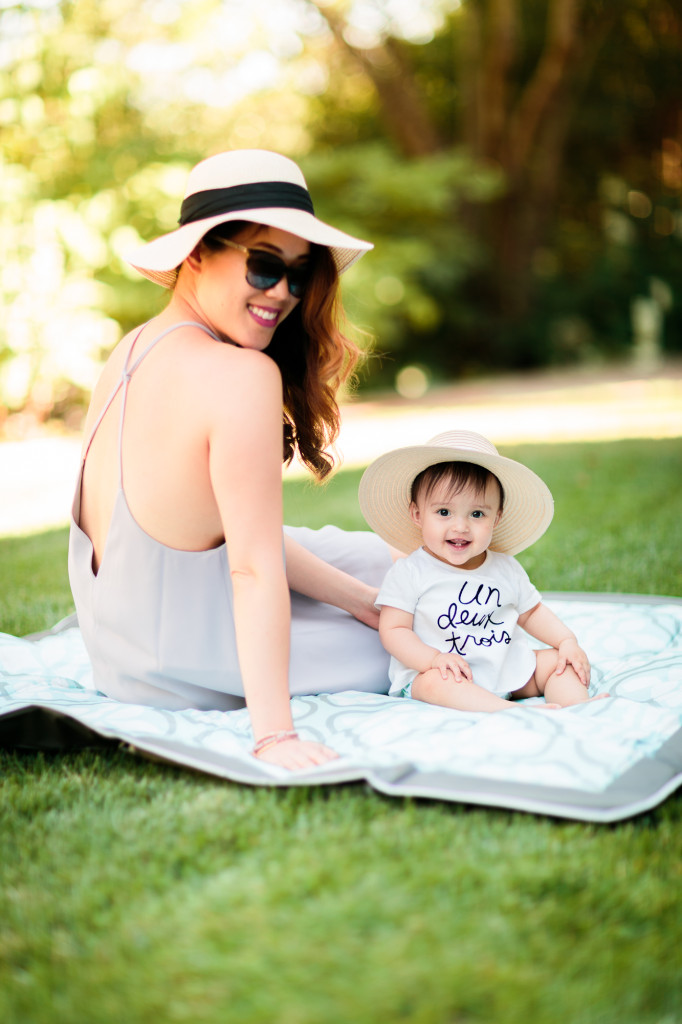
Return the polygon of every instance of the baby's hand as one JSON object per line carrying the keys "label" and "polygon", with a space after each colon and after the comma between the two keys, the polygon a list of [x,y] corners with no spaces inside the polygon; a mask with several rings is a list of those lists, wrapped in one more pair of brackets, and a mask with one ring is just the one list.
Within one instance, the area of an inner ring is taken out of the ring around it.
{"label": "baby's hand", "polygon": [[473,682],[470,666],[464,658],[454,653],[439,653],[432,659],[431,668],[438,669],[444,681],[448,679],[448,670],[454,677],[455,682],[459,683],[464,682]]}
{"label": "baby's hand", "polygon": [[575,639],[568,638],[559,644],[559,659],[557,664],[556,673],[558,675],[562,674],[567,664],[571,665],[584,686],[589,687],[591,670],[589,659],[586,654],[580,647]]}

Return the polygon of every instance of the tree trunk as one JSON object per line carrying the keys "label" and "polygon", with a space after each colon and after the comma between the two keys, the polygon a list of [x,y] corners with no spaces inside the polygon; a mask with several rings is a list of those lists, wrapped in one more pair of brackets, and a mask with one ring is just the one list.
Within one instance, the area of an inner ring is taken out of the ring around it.
{"label": "tree trunk", "polygon": [[370,49],[363,49],[350,45],[345,36],[345,21],[328,5],[322,5],[310,0],[326,21],[338,44],[357,60],[373,84],[379,98],[381,111],[389,134],[406,157],[414,158],[426,156],[439,151],[444,145],[416,83],[415,76],[404,51],[394,39],[387,37],[381,45]]}
{"label": "tree trunk", "polygon": [[[474,228],[487,242],[491,260],[493,303],[502,319],[520,321],[527,313],[532,299],[534,254],[546,242],[559,188],[566,140],[578,90],[579,72],[588,36],[583,16],[585,0],[548,0],[545,42],[533,72],[514,101],[512,92],[519,13],[517,0],[488,0],[485,10],[486,18],[484,52],[479,58],[478,83],[474,91],[468,82],[462,92],[477,95],[476,118],[466,122],[467,142],[474,156],[486,161],[494,161],[503,169],[506,181],[506,193],[487,211],[480,208],[468,212],[478,223]],[[474,34],[479,12],[475,3],[465,10]],[[472,72],[463,63],[461,73]]]}
{"label": "tree trunk", "polygon": [[515,0],[489,0],[483,52],[479,55],[479,67],[477,73],[477,114],[473,150],[475,154],[485,160],[496,160],[505,168],[507,163],[507,129],[510,87],[510,75],[516,55],[517,23],[518,14]]}
{"label": "tree trunk", "polygon": [[[465,0],[459,14],[461,49],[457,57],[461,99],[461,141],[480,162],[498,164],[506,178],[506,194],[493,205],[467,205],[460,215],[465,223],[487,247],[490,261],[486,300],[502,319],[519,321],[527,314],[532,297],[534,253],[546,242],[559,191],[566,140],[581,81],[587,74],[610,25],[583,0],[547,0],[547,22],[543,47],[532,73],[519,91],[516,70],[521,12],[519,0]],[[363,50],[349,44],[344,35],[345,21],[328,4],[320,5],[311,0],[327,22],[338,43],[358,61],[374,85],[390,135],[407,158],[433,154],[444,146],[417,85],[403,48],[389,37],[377,48]]]}

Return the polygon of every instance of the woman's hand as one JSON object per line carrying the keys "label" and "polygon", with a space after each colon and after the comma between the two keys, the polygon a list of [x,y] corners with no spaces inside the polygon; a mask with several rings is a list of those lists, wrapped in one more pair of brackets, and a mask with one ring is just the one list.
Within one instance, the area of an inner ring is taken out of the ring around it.
{"label": "woman's hand", "polygon": [[258,759],[293,771],[306,769],[317,766],[338,758],[338,754],[321,743],[290,739],[266,747],[261,751],[254,754]]}
{"label": "woman's hand", "polygon": [[288,583],[291,589],[313,599],[338,607],[373,629],[378,629],[379,619],[379,611],[373,606],[378,594],[378,589],[322,560],[290,537],[285,535],[286,565]]}

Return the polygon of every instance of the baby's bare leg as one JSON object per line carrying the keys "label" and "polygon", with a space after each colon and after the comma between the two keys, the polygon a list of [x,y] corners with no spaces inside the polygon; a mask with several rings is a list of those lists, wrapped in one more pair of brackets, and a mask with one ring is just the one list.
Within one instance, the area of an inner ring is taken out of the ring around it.
{"label": "baby's bare leg", "polygon": [[[546,701],[555,703],[564,707],[599,699],[605,695],[590,698],[587,687],[583,684],[571,665],[567,664],[564,670],[560,675],[555,674],[559,658],[559,652],[554,649],[535,650],[536,658],[536,672],[526,687],[534,685],[538,692],[544,695]],[[530,696],[534,694],[529,693],[524,695]]]}
{"label": "baby's bare leg", "polygon": [[450,672],[445,681],[438,669],[431,669],[416,676],[412,684],[412,696],[418,700],[445,707],[467,711],[490,712],[499,711],[514,706],[513,702],[498,696],[472,682],[456,682]]}

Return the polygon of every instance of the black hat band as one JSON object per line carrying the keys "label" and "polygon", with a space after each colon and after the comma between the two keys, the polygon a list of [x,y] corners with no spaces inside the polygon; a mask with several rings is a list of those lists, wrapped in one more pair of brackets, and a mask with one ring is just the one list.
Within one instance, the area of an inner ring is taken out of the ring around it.
{"label": "black hat band", "polygon": [[298,209],[315,215],[310,195],[306,189],[296,184],[283,182],[260,182],[217,189],[211,189],[192,194],[183,200],[179,222],[181,226],[224,213],[259,208],[287,208]]}

